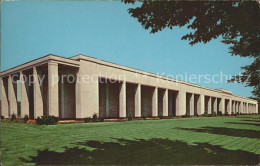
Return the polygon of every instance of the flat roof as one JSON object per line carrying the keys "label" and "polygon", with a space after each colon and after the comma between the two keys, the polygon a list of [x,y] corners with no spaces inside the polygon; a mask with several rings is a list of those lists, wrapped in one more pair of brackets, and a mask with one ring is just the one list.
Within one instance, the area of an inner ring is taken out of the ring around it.
{"label": "flat roof", "polygon": [[30,61],[14,67],[7,70],[1,72],[1,77],[7,76],[8,75],[17,73],[24,70],[27,70],[35,66],[37,66],[45,64],[51,61],[57,62],[58,64],[62,64],[74,67],[79,67],[80,65],[78,61],[72,59],[59,56],[51,54],[44,56]]}

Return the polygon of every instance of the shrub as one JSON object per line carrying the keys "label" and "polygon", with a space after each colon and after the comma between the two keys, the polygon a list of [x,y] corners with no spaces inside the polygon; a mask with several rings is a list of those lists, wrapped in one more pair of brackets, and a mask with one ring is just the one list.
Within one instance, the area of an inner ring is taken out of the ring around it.
{"label": "shrub", "polygon": [[161,120],[163,117],[163,113],[161,111],[158,116]]}
{"label": "shrub", "polygon": [[173,117],[174,116],[173,113],[169,113],[169,117]]}
{"label": "shrub", "polygon": [[11,121],[15,121],[16,120],[16,116],[13,112],[13,114],[11,114],[11,119],[10,117]]}
{"label": "shrub", "polygon": [[140,116],[145,120],[146,120],[147,117],[145,113],[144,113]]}
{"label": "shrub", "polygon": [[99,117],[97,113],[94,113],[92,117],[92,121],[94,122],[98,122],[99,121]]}
{"label": "shrub", "polygon": [[232,110],[231,114],[233,117],[235,115],[233,111]]}
{"label": "shrub", "polygon": [[104,118],[103,117],[99,117],[99,121],[98,119],[99,122],[104,122]]}
{"label": "shrub", "polygon": [[215,117],[213,116],[217,116],[216,112],[214,110],[211,115],[211,116]]}
{"label": "shrub", "polygon": [[1,116],[1,119],[4,119],[4,116]]}
{"label": "shrub", "polygon": [[225,112],[224,116],[228,116],[228,112]]}
{"label": "shrub", "polygon": [[84,119],[85,123],[91,122],[91,117],[87,117]]}
{"label": "shrub", "polygon": [[189,118],[191,116],[187,113],[184,115],[181,116],[184,118]]}
{"label": "shrub", "polygon": [[58,120],[58,117],[52,116],[40,116],[42,117],[38,117],[36,120],[36,124],[41,125],[53,125],[57,124]]}
{"label": "shrub", "polygon": [[223,116],[222,111],[220,111],[216,114],[219,116]]}
{"label": "shrub", "polygon": [[28,119],[29,121],[29,116],[27,115],[25,115],[23,119],[25,124],[26,122],[27,124]]}
{"label": "shrub", "polygon": [[204,117],[209,117],[209,115],[207,111],[205,111],[204,114],[201,115]]}
{"label": "shrub", "polygon": [[127,117],[128,117],[128,120],[133,120],[133,116],[131,112],[130,111]]}

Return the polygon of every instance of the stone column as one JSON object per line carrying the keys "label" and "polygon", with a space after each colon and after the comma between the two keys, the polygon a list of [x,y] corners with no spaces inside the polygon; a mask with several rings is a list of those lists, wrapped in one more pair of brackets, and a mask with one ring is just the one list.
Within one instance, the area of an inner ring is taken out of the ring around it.
{"label": "stone column", "polygon": [[21,95],[21,116],[22,118],[26,115],[30,116],[29,115],[29,100],[28,95],[29,97],[28,90],[28,86],[27,88],[28,81],[28,77],[27,79],[21,70],[20,75],[20,79]]}
{"label": "stone column", "polygon": [[243,109],[245,114],[247,114],[247,104],[248,103],[244,102],[244,109]]}
{"label": "stone column", "polygon": [[240,103],[236,102],[236,112],[239,112],[239,104]]}
{"label": "stone column", "polygon": [[176,116],[180,116],[185,115],[186,109],[186,92],[182,90],[180,90],[178,94],[176,103],[177,105],[176,112]]}
{"label": "stone column", "polygon": [[193,116],[194,114],[194,105],[195,107],[194,100],[194,95],[192,92],[190,100],[190,115]]}
{"label": "stone column", "polygon": [[241,100],[240,105],[240,113],[244,113],[243,108],[243,102]]}
{"label": "stone column", "polygon": [[157,117],[158,115],[158,87],[155,87],[154,90],[152,100],[152,117]]}
{"label": "stone column", "polygon": [[249,114],[248,103],[246,103],[246,114]]}
{"label": "stone column", "polygon": [[10,114],[9,115],[9,110],[8,95],[8,89],[7,80],[5,78],[1,77],[1,115],[5,117],[3,118],[8,118]]}
{"label": "stone column", "polygon": [[199,98],[198,103],[200,107],[199,108],[201,109],[198,109],[198,115],[200,115],[204,114],[205,110],[205,97],[202,93]]}
{"label": "stone column", "polygon": [[163,116],[168,116],[168,89],[166,89],[163,96]]}
{"label": "stone column", "polygon": [[138,84],[137,87],[135,95],[135,117],[141,117],[141,84]]}
{"label": "stone column", "polygon": [[257,103],[256,105],[256,113],[258,113],[258,109],[259,105]]}
{"label": "stone column", "polygon": [[230,98],[228,106],[228,114],[231,114],[232,110],[232,100]]}
{"label": "stone column", "polygon": [[212,101],[212,97],[209,97],[208,106],[208,114],[211,114],[212,112],[212,103],[211,105]]}
{"label": "stone column", "polygon": [[126,116],[126,82],[122,82],[120,86],[119,99],[119,117],[121,118],[125,118]]}
{"label": "stone column", "polygon": [[212,112],[215,111],[213,112],[217,113],[217,98],[215,97],[216,98],[212,98],[214,103],[213,104],[213,108]]}
{"label": "stone column", "polygon": [[48,111],[49,115],[55,116],[58,117],[59,115],[59,102],[58,97],[59,99],[58,92],[59,88],[58,87],[58,80],[59,82],[58,73],[58,64],[54,62],[49,62],[48,65]]}
{"label": "stone column", "polygon": [[33,71],[34,81],[33,85],[34,91],[33,89],[34,93],[34,118],[36,119],[38,117],[43,116],[43,104],[42,93],[39,80],[38,75],[37,68],[35,67],[33,67]]}
{"label": "stone column", "polygon": [[221,112],[223,113],[221,114],[225,114],[225,98],[221,98],[220,105],[219,107]]}
{"label": "stone column", "polygon": [[17,81],[13,79],[11,75],[9,75],[8,82],[8,93],[9,103],[9,107],[10,115],[13,114],[15,114],[17,117],[17,85],[15,81]]}

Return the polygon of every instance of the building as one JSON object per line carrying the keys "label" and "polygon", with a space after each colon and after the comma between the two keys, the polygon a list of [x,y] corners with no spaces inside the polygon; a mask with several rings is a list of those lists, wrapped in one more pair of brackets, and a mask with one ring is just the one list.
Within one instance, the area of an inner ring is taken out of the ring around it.
{"label": "building", "polygon": [[[233,112],[239,112],[245,114],[250,114],[257,113],[258,107],[257,101],[247,98],[234,95],[229,91],[222,89],[212,89],[146,72],[81,55],[78,55],[70,58],[66,58],[53,55],[48,55],[2,72],[1,75],[1,113],[4,117],[8,117],[13,113],[17,114],[17,101],[18,95],[21,95],[21,112],[18,116],[22,117],[27,114],[32,118],[36,118],[43,115],[52,115],[57,116],[62,119],[77,119],[89,117],[96,113],[105,118],[122,118],[126,117],[130,114],[134,117],[141,117],[143,113],[148,117],[156,117],[160,115],[167,116],[181,116],[186,114],[193,115],[200,115],[207,111],[210,115],[213,111],[231,114]],[[17,93],[18,85],[19,84],[20,93]]]}

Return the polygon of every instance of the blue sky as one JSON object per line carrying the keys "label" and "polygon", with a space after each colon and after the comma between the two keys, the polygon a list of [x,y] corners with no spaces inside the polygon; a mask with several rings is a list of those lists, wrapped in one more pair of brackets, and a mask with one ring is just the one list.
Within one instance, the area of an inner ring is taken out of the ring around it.
{"label": "blue sky", "polygon": [[[252,63],[252,59],[231,56],[228,52],[228,46],[221,43],[221,38],[214,40],[207,44],[197,44],[191,47],[187,41],[182,41],[181,37],[190,31],[184,28],[171,30],[167,29],[155,34],[151,34],[141,26],[139,22],[128,14],[127,9],[134,5],[126,5],[118,1],[110,2],[92,2],[82,1],[72,2],[68,1],[58,2],[23,2],[2,2],[1,10],[2,14],[1,25],[1,69],[5,70],[34,59],[49,54],[53,54],[66,57],[70,57],[78,54],[82,54],[119,64],[139,69],[157,74],[157,73],[166,75],[170,74],[174,76],[178,74],[190,75],[191,74],[199,75],[223,73],[229,75],[239,74],[241,66]],[[251,88],[245,87],[241,84],[219,83],[207,83],[202,81],[196,84],[212,88],[224,88],[230,90],[235,94],[247,97],[251,95]]]}

